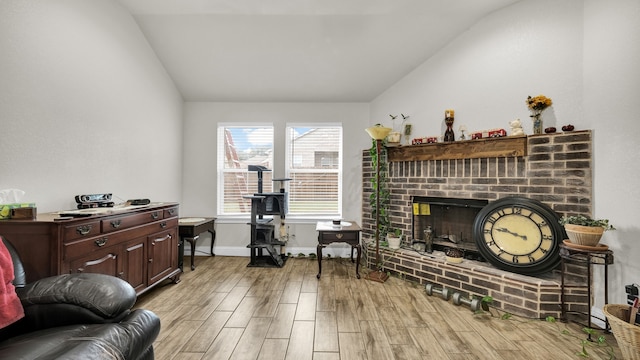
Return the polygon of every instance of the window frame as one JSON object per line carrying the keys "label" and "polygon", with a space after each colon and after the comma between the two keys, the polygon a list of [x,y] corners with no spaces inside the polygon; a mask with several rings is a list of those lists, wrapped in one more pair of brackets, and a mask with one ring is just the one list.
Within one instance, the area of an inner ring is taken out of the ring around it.
{"label": "window frame", "polygon": [[[229,128],[250,129],[271,129],[271,163],[274,164],[275,140],[276,129],[273,123],[265,122],[244,122],[240,123],[218,123],[217,128],[217,154],[216,165],[217,187],[217,214],[220,218],[233,219],[245,219],[251,216],[250,205],[249,200],[244,204],[249,206],[249,211],[239,212],[225,212],[225,174],[232,173],[239,173],[246,174],[245,178],[249,177],[249,171],[245,169],[235,169],[231,168],[227,169],[225,166],[226,159],[225,136],[225,130]],[[262,174],[268,174],[268,179],[263,182],[263,191],[271,191],[273,185],[271,179],[273,169]]]}
{"label": "window frame", "polygon": [[[291,202],[289,199],[289,212],[286,217],[289,219],[329,219],[342,218],[343,208],[343,187],[344,145],[344,129],[342,123],[287,123],[285,129],[285,159],[284,166],[286,178],[292,178],[291,174],[295,170],[290,166],[294,160],[292,130],[296,128],[310,128],[314,129],[321,128],[335,128],[339,130],[338,153],[338,163],[336,169],[296,169],[295,172],[322,173],[330,172],[337,174],[337,210],[335,213],[315,212],[291,213]],[[291,198],[291,193],[290,184],[287,184],[287,192]]]}

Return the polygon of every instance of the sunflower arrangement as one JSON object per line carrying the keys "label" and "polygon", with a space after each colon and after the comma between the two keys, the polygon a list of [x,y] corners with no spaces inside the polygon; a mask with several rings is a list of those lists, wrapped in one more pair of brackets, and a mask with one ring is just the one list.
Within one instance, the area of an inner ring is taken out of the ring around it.
{"label": "sunflower arrangement", "polygon": [[540,95],[533,97],[529,95],[526,101],[528,108],[532,113],[531,117],[536,118],[541,114],[543,110],[552,105],[552,100],[544,95]]}
{"label": "sunflower arrangement", "polygon": [[533,126],[534,134],[542,134],[542,126],[541,113],[548,107],[552,105],[552,100],[544,95],[539,95],[534,97],[528,96],[526,102],[528,109],[532,112],[530,116],[533,122]]}

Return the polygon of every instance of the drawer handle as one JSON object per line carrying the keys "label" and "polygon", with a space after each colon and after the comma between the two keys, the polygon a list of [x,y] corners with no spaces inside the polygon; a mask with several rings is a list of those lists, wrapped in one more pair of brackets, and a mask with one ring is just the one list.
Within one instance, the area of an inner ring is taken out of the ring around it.
{"label": "drawer handle", "polygon": [[161,228],[166,228],[167,224],[166,222],[161,222],[160,225]]}
{"label": "drawer handle", "polygon": [[114,228],[119,228],[121,224],[121,220],[112,220],[110,223],[112,227],[112,228],[116,229]]}
{"label": "drawer handle", "polygon": [[157,244],[155,243],[161,242],[172,239],[172,235],[170,234],[168,234],[162,238],[157,238],[151,242],[151,245],[154,246]]}
{"label": "drawer handle", "polygon": [[99,247],[101,247],[105,246],[109,238],[105,237],[103,238],[102,238],[95,240],[95,244]]}
{"label": "drawer handle", "polygon": [[157,212],[153,212],[151,215],[152,219],[154,219],[154,220],[159,218],[159,213]]}
{"label": "drawer handle", "polygon": [[170,215],[175,215],[176,211],[176,209],[169,209],[168,212]]}
{"label": "drawer handle", "polygon": [[337,233],[336,236],[337,239],[341,239],[343,238],[343,234],[341,233]]}
{"label": "drawer handle", "polygon": [[101,264],[108,260],[116,260],[117,256],[113,254],[107,254],[106,256],[100,259],[95,260],[86,262],[83,267],[78,268],[76,272],[80,273],[84,272],[88,267]]}
{"label": "drawer handle", "polygon": [[92,225],[81,225],[76,228],[76,232],[80,235],[86,235],[90,233],[92,229]]}

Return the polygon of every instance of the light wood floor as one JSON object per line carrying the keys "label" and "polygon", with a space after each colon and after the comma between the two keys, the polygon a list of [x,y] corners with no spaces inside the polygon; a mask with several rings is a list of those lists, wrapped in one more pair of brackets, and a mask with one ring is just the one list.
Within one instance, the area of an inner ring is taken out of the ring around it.
{"label": "light wood floor", "polygon": [[[283,268],[247,268],[248,258],[215,256],[196,258],[196,270],[191,272],[187,258],[181,282],[159,287],[140,297],[136,306],[154,311],[161,318],[162,330],[155,344],[156,359],[246,359],[341,360],[362,359],[375,360],[398,359],[542,359],[546,360],[579,359],[576,353],[582,350],[581,340],[585,338],[578,325],[512,318],[508,320],[472,313],[467,307],[457,306],[440,298],[427,296],[423,287],[393,277],[383,284],[365,280],[364,274],[359,281],[355,276],[355,266],[347,259],[330,259],[323,262],[323,273],[320,280],[316,279],[317,262],[309,259],[290,258]],[[603,349],[587,346],[590,359],[609,359]],[[608,343],[613,344],[618,360],[622,358],[613,337],[607,334]],[[579,337],[562,334],[564,328]]]}

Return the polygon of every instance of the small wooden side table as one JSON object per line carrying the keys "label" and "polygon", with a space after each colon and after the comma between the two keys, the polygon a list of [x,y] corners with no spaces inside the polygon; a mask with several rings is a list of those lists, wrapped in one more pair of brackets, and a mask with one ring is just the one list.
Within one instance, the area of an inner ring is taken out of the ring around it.
{"label": "small wooden side table", "polygon": [[[604,272],[604,305],[608,304],[608,265],[613,264],[614,260],[613,252],[607,249],[599,251],[595,248],[594,250],[572,246],[568,246],[564,243],[559,245],[560,249],[561,267],[561,314],[562,320],[567,321],[567,314],[574,314],[579,312],[567,310],[566,289],[573,286],[568,284],[566,280],[567,264],[574,264],[584,266],[587,275],[586,279],[587,295],[587,312],[582,314],[588,316],[587,324],[580,324],[592,328],[592,315],[591,311],[592,301],[592,265],[598,265],[603,266]],[[607,318],[603,319],[597,318],[605,322],[605,331],[610,333],[610,328]],[[587,340],[592,340],[590,333]]]}
{"label": "small wooden side table", "polygon": [[328,244],[341,242],[351,245],[351,261],[354,262],[353,255],[354,248],[357,252],[356,269],[356,277],[360,280],[359,268],[361,256],[360,234],[361,229],[357,223],[350,221],[342,221],[340,225],[334,225],[332,221],[318,221],[316,227],[316,231],[318,231],[318,241],[317,250],[318,266],[319,270],[317,276],[318,280],[320,278],[322,269],[322,249]]}
{"label": "small wooden side table", "polygon": [[216,236],[215,227],[214,227],[216,218],[202,218],[193,217],[189,218],[180,218],[178,223],[179,227],[179,234],[182,245],[180,248],[179,261],[179,266],[181,270],[183,269],[184,241],[188,241],[191,246],[191,271],[195,270],[195,251],[196,243],[199,238],[199,235],[205,232],[209,232],[211,235],[211,245],[210,250],[211,256],[216,256],[213,252],[213,248]]}

